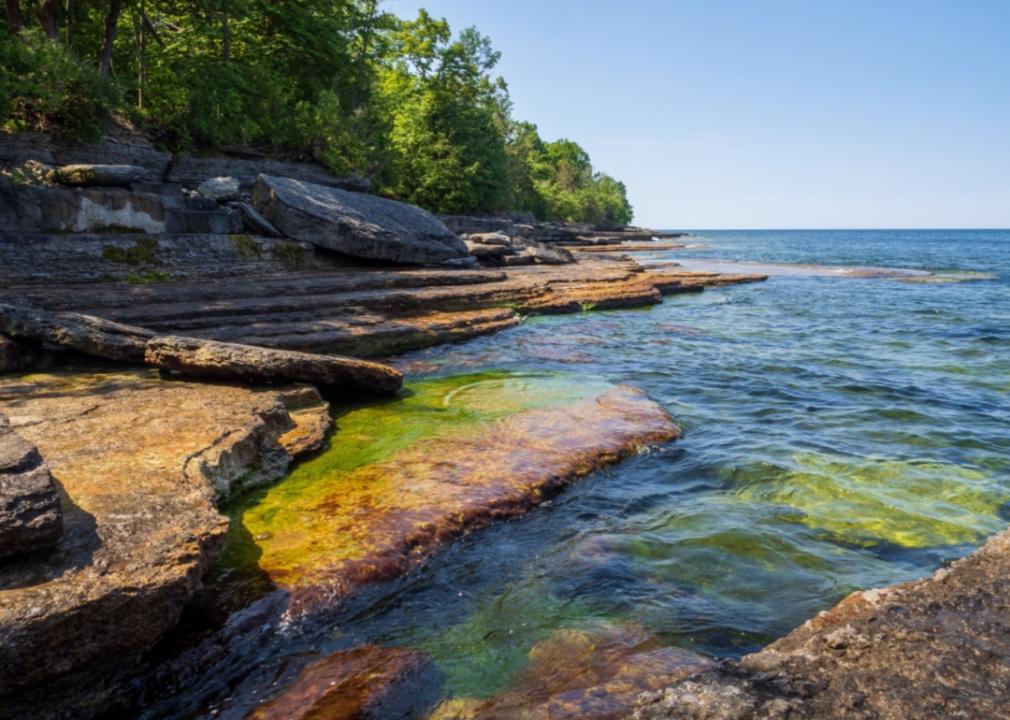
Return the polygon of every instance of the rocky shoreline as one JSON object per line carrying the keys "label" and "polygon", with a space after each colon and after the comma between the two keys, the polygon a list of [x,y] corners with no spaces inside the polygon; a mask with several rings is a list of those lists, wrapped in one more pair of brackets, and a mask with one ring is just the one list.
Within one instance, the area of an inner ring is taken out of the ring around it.
{"label": "rocky shoreline", "polygon": [[[38,135],[0,135],[0,541],[0,717],[87,717],[134,712],[144,697],[136,678],[209,671],[230,643],[255,643],[329,610],[378,581],[401,576],[450,541],[498,519],[522,514],[576,478],[650,445],[675,439],[680,431],[661,408],[634,388],[616,387],[551,407],[531,407],[487,420],[478,433],[436,438],[356,470],[342,492],[285,502],[306,517],[327,517],[317,536],[289,538],[272,529],[259,535],[256,604],[229,617],[203,644],[174,655],[163,648],[196,605],[230,528],[225,502],[278,481],[295,462],[324,448],[333,425],[328,402],[397,394],[404,376],[382,361],[403,352],[498,332],[535,315],[653,306],[666,295],[767,278],[764,274],[695,270],[637,261],[634,254],[681,247],[676,233],[544,223],[523,217],[436,217],[418,208],[371,194],[360,178],[335,178],[318,166],[268,158],[172,156],[136,136],[111,137],[94,146],[69,145]],[[1006,631],[1007,536],[1000,535],[971,557],[916,585],[858,595],[743,662],[720,665],[641,648],[637,629],[608,628],[603,635],[620,637],[618,656],[640,664],[594,670],[600,693],[618,701],[569,707],[573,716],[620,717],[645,689],[636,718],[904,717],[927,698],[928,666],[965,692],[943,694],[947,716],[958,716],[988,682],[992,698],[1010,700],[1007,657],[993,638]],[[366,647],[304,665],[294,685],[256,710],[253,717],[311,717],[313,712],[382,718],[394,706],[380,697],[427,671],[420,654]],[[441,706],[436,717],[507,716],[508,696],[475,707]],[[980,649],[960,671],[948,670],[967,644]],[[382,680],[366,688],[346,668],[359,666]],[[591,647],[592,638],[556,638],[559,648]],[[892,708],[879,699],[914,684]],[[951,629],[945,634],[915,634],[931,622]],[[906,652],[923,659],[911,665],[897,661]],[[533,696],[550,695],[530,677]]]}

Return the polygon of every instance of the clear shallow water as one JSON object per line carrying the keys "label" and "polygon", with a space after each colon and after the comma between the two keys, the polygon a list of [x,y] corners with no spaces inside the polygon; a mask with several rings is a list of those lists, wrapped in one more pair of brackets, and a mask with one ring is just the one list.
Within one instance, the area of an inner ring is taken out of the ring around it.
{"label": "clear shallow water", "polygon": [[377,589],[352,612],[317,630],[316,652],[367,641],[422,649],[434,656],[444,676],[442,695],[481,698],[509,689],[528,662],[532,646],[564,630],[634,623],[659,643],[724,658],[753,651],[854,590],[922,577],[947,560],[963,555],[1010,519],[1010,231],[702,232],[703,248],[657,253],[653,259],[722,258],[768,263],[812,263],[994,273],[995,280],[925,285],[886,279],[780,276],[763,283],[671,297],[654,309],[532,319],[516,329],[462,345],[419,352],[404,359],[405,366],[430,376],[488,371],[560,373],[579,382],[626,382],[642,388],[669,410],[686,431],[682,440],[591,476],[521,521],[498,525],[458,543],[400,582]]}

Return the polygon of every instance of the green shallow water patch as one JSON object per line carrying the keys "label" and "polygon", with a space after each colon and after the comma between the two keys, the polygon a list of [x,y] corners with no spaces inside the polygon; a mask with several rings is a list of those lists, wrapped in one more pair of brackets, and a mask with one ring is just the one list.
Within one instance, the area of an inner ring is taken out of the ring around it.
{"label": "green shallow water patch", "polygon": [[1006,502],[1006,493],[995,476],[987,471],[934,460],[894,460],[878,457],[857,458],[810,452],[795,454],[788,466],[756,464],[734,470],[730,476],[737,487],[733,493],[734,500],[749,504],[768,504],[779,508],[781,520],[828,532],[840,541],[867,547],[887,543],[907,548],[919,548],[975,542],[1001,529],[1004,523],[999,516],[1000,507]]}
{"label": "green shallow water patch", "polygon": [[585,629],[600,621],[587,605],[577,599],[556,597],[544,583],[531,582],[523,585],[510,586],[505,592],[481,598],[470,614],[456,624],[403,638],[409,644],[430,654],[444,674],[443,690],[447,696],[462,698],[486,698],[510,688],[517,674],[528,666],[530,649],[562,628]]}
{"label": "green shallow water patch", "polygon": [[481,426],[515,413],[573,403],[604,392],[613,385],[602,381],[558,374],[488,372],[414,381],[396,399],[335,410],[335,430],[328,450],[300,465],[283,482],[245,496],[228,509],[232,521],[228,540],[218,562],[218,572],[247,571],[261,567],[279,575],[297,572],[296,568],[322,563],[335,565],[342,559],[366,556],[370,546],[362,545],[360,528],[381,513],[411,513],[411,504],[425,501],[413,496],[417,488],[404,488],[398,476],[370,471],[370,466],[396,457],[421,443],[462,433],[478,432]]}

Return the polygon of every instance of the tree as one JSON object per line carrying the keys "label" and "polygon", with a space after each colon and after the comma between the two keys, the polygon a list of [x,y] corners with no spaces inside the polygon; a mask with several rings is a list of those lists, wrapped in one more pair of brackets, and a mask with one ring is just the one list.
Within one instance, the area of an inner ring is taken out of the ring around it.
{"label": "tree", "polygon": [[542,141],[535,125],[514,120],[507,84],[495,74],[500,57],[488,37],[469,27],[454,35],[448,23],[424,11],[407,21],[385,11],[379,0],[5,0],[7,32],[0,33],[0,124],[6,129],[38,129],[82,137],[97,137],[111,112],[127,115],[170,148],[221,149],[251,146],[317,159],[338,173],[361,173],[372,177],[377,190],[439,211],[456,213],[522,211],[544,218],[615,224],[631,218],[624,185],[593,170],[588,154],[572,140]]}

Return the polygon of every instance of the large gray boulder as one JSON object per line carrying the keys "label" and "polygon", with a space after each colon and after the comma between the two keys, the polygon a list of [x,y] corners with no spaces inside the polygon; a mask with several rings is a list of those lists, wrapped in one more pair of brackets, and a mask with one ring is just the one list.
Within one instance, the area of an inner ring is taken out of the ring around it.
{"label": "large gray boulder", "polygon": [[238,179],[230,176],[221,176],[207,179],[200,184],[197,189],[197,193],[202,196],[220,202],[237,199],[240,193],[240,184]]}
{"label": "large gray boulder", "polygon": [[59,497],[51,473],[34,445],[9,430],[7,418],[0,416],[0,560],[52,548],[63,533],[63,522]]}
{"label": "large gray boulder", "polygon": [[292,179],[260,174],[253,189],[253,203],[271,223],[287,236],[347,255],[404,264],[430,265],[468,256],[467,249],[462,240],[433,215],[415,206],[371,195],[356,193]]}

